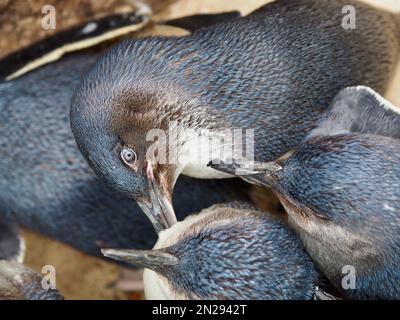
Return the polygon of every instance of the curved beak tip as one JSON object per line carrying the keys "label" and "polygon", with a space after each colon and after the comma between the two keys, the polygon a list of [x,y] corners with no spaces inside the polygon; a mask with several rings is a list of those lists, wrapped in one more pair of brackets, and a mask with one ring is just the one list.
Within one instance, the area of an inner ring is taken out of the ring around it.
{"label": "curved beak tip", "polygon": [[174,225],[177,221],[171,199],[172,198],[171,194],[164,190],[170,190],[164,184],[164,189],[156,180],[151,163],[148,161],[146,169],[148,195],[147,193],[147,201],[139,204],[144,212],[146,214],[156,231],[158,233]]}
{"label": "curved beak tip", "polygon": [[102,254],[106,257],[113,259],[117,259],[121,257],[121,255],[119,251],[115,249],[108,249],[102,248],[101,251]]}
{"label": "curved beak tip", "polygon": [[165,195],[155,188],[149,189],[149,198],[147,201],[139,202],[138,203],[142,210],[146,215],[153,226],[156,232],[159,233],[164,230],[169,228],[174,225],[177,221],[176,217],[172,203],[167,195]]}

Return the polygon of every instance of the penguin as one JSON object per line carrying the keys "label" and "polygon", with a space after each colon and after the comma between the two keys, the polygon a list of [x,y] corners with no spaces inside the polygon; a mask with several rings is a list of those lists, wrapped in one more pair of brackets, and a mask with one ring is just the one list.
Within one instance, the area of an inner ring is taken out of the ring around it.
{"label": "penguin", "polygon": [[[156,37],[122,42],[106,53],[86,75],[74,96],[71,107],[71,126],[79,148],[97,174],[115,190],[134,199],[149,218],[158,224],[157,230],[169,227],[176,222],[171,200],[176,178],[182,174],[198,178],[228,178],[232,176],[207,167],[208,161],[216,158],[215,153],[222,159],[272,161],[282,154],[298,145],[317,122],[338,91],[348,86],[367,85],[382,94],[386,91],[399,57],[400,17],[354,0],[278,0],[260,8],[248,16],[202,28],[185,37]],[[356,9],[356,29],[343,29],[343,21],[346,17],[342,10],[348,4]],[[235,130],[242,130],[239,139],[235,139]],[[199,143],[197,138],[203,138],[210,143]]]}
{"label": "penguin", "polygon": [[[87,51],[80,53],[70,54],[58,61],[40,68],[11,81],[0,83],[0,221],[6,221],[20,227],[28,229],[71,246],[80,251],[103,259],[100,249],[106,247],[132,247],[144,249],[152,248],[157,238],[149,222],[142,216],[141,209],[130,199],[115,192],[103,183],[90,168],[77,147],[69,125],[69,106],[74,90],[78,86],[82,73],[92,65],[98,57],[99,53]],[[177,192],[173,200],[177,210],[177,214],[181,219],[195,210],[206,208],[215,203],[240,199],[247,200],[246,188],[241,181],[229,183],[217,181],[198,181],[194,179],[184,178],[177,182]]]}
{"label": "penguin", "polygon": [[294,150],[272,162],[260,163],[256,162],[245,165],[217,163],[209,165],[215,168],[241,177],[245,180],[271,189],[275,192],[288,213],[288,222],[301,238],[309,254],[318,267],[343,296],[350,299],[400,299],[400,255],[400,140],[395,138],[399,133],[400,109],[390,104],[370,88],[362,87],[346,88],[340,92],[316,129]]}
{"label": "penguin", "polygon": [[24,265],[23,266],[24,252],[24,241],[17,227],[0,221],[0,300],[63,300],[63,296],[55,289],[45,288],[42,284],[44,276]]}
{"label": "penguin", "polygon": [[207,300],[246,300],[251,299],[264,300],[313,299],[317,274],[311,260],[304,250],[301,241],[283,223],[264,212],[258,211],[247,203],[218,204],[188,217],[184,220],[173,225],[170,229],[162,230],[159,234],[159,239],[153,250],[133,250],[103,249],[105,256],[140,266],[145,267],[144,275],[145,295],[148,300],[194,299]]}

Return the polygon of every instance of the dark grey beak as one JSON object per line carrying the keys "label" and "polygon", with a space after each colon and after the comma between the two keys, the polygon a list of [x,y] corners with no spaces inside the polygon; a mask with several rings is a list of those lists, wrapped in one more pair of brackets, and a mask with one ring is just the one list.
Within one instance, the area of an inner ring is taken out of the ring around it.
{"label": "dark grey beak", "polygon": [[240,163],[225,163],[222,161],[211,161],[207,164],[213,169],[233,175],[241,178],[247,182],[258,185],[265,186],[267,185],[265,179],[281,169],[283,168],[275,162],[267,162],[243,161],[239,164]]}
{"label": "dark grey beak", "polygon": [[164,192],[162,187],[156,182],[150,162],[149,161],[146,174],[147,174],[149,201],[137,201],[138,204],[149,219],[153,226],[156,232],[159,233],[175,224],[177,221],[171,200],[172,196]]}
{"label": "dark grey beak", "polygon": [[179,259],[171,254],[165,252],[161,249],[155,250],[142,250],[120,249],[102,249],[101,251],[104,256],[112,259],[124,262],[140,267],[147,268],[159,272],[166,268],[179,264]]}

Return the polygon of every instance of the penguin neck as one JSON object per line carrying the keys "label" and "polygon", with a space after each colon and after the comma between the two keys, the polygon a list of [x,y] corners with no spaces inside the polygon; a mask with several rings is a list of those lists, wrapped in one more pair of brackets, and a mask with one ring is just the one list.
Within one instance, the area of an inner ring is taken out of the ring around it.
{"label": "penguin neck", "polygon": [[[347,228],[338,224],[333,221],[321,219],[317,216],[310,212],[304,212],[304,207],[299,205],[294,201],[278,194],[278,196],[288,214],[288,222],[291,227],[299,236],[303,243],[306,250],[315,263],[324,273],[336,288],[341,290],[341,281],[343,277],[343,268],[347,266],[354,266],[361,274],[366,265],[374,269],[380,262],[379,247],[362,233]],[[357,248],[356,252],[353,248]]]}
{"label": "penguin neck", "polygon": [[144,288],[145,296],[147,300],[170,300],[174,297],[168,285],[168,280],[161,275],[149,269],[145,269],[143,275]]}
{"label": "penguin neck", "polygon": [[254,153],[251,147],[247,151],[247,147],[243,142],[242,129],[236,130],[228,126],[221,128],[217,128],[213,125],[196,128],[183,129],[178,139],[178,156],[177,160],[179,169],[179,173],[196,178],[217,179],[228,178],[232,177],[231,175],[211,168],[207,164],[211,161],[221,160],[227,163],[231,161],[240,162],[240,160],[254,161]]}
{"label": "penguin neck", "polygon": [[[164,275],[149,269],[145,269],[143,275],[145,296],[147,300],[185,300],[189,299],[189,296],[183,292],[175,289],[169,279],[167,279]],[[184,220],[179,222],[172,227],[159,233],[159,238],[153,249],[160,249],[174,245],[178,240],[180,235],[198,218],[196,214],[188,217]]]}
{"label": "penguin neck", "polygon": [[[240,143],[235,143],[232,138],[231,134],[231,130],[228,129],[220,132],[204,130],[200,130],[197,138],[185,140],[180,157],[182,170],[182,174],[197,178],[218,179],[229,178],[233,177],[229,174],[213,169],[207,165],[210,161],[221,160],[225,162],[233,161],[234,158],[236,162],[242,154],[242,147]],[[240,154],[235,152],[240,149]]]}

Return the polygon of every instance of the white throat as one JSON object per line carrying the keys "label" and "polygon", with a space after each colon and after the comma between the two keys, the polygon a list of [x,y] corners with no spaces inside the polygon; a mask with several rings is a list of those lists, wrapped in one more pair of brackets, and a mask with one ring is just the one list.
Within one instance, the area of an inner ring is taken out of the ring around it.
{"label": "white throat", "polygon": [[[197,178],[210,179],[217,179],[232,178],[232,175],[218,171],[207,166],[210,161],[217,160],[222,160],[227,163],[233,159],[236,161],[240,160],[239,158],[243,153],[241,144],[234,144],[235,138],[230,135],[231,130],[216,133],[214,132],[204,132],[201,129],[199,137],[186,139],[181,149],[179,159],[182,169],[181,173],[185,175]],[[240,135],[240,141],[242,138]],[[246,159],[247,161],[252,159]]]}

